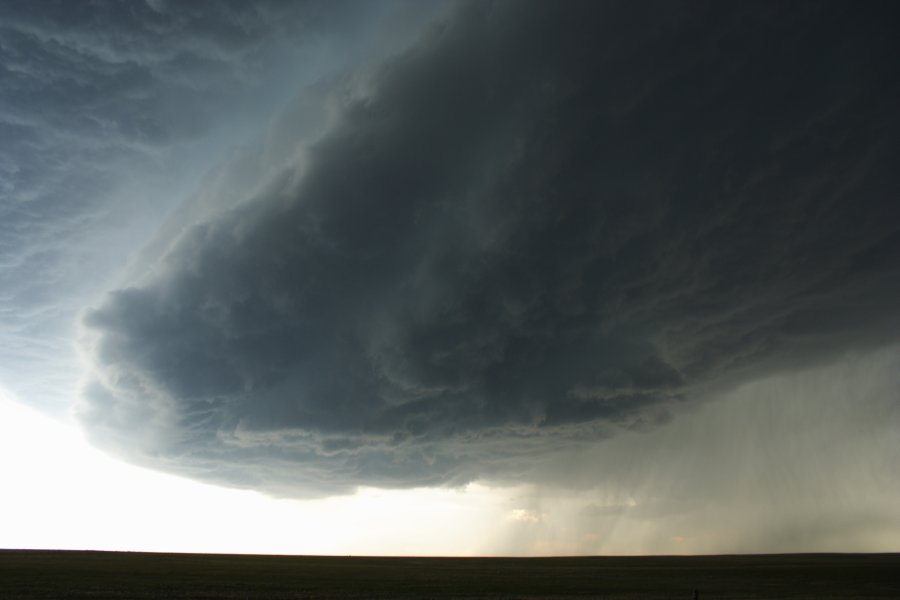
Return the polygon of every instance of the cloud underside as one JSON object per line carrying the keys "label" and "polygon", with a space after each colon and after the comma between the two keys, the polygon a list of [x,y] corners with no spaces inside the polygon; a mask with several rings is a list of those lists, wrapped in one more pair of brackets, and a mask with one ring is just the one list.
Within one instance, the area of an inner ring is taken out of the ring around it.
{"label": "cloud underside", "polygon": [[538,460],[628,429],[651,428],[670,419],[675,406],[745,380],[830,360],[849,350],[883,344],[900,323],[900,211],[897,206],[898,86],[892,71],[897,42],[875,6],[763,3],[735,6],[687,4],[474,2],[428,28],[413,48],[375,68],[338,81],[327,94],[334,120],[321,138],[296,141],[304,150],[295,164],[242,204],[186,228],[151,273],[109,296],[86,316],[93,373],[80,405],[81,418],[97,441],[144,463],[205,479],[290,495],[338,494],[359,485],[402,487],[458,484],[477,479],[528,481]]}

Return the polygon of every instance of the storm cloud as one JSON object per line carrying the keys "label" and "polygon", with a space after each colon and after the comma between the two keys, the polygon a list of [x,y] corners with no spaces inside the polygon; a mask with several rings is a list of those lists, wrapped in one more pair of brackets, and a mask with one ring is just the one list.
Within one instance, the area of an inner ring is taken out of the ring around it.
{"label": "storm cloud", "polygon": [[222,161],[228,149],[255,135],[300,87],[354,53],[350,44],[334,45],[337,35],[366,39],[359,31],[364,20],[376,21],[385,6],[303,2],[223,2],[216,5],[157,1],[149,2],[6,2],[0,5],[0,367],[3,383],[36,406],[59,413],[69,406],[81,369],[72,346],[78,312],[111,285],[136,245],[147,243],[166,216],[197,183],[198,175]]}
{"label": "storm cloud", "polygon": [[138,462],[220,483],[297,496],[343,493],[361,485],[392,487],[457,485],[476,480],[519,482],[541,477],[535,465],[560,453],[630,430],[660,428],[685,406],[746,381],[834,360],[848,352],[892,343],[900,329],[900,192],[896,8],[880,3],[681,3],[665,2],[464,2],[423,29],[415,45],[381,62],[322,82],[316,92],[322,118],[316,134],[274,146],[288,166],[263,178],[248,198],[170,229],[153,264],[84,314],[85,348],[92,369],[78,412],[94,441]]}

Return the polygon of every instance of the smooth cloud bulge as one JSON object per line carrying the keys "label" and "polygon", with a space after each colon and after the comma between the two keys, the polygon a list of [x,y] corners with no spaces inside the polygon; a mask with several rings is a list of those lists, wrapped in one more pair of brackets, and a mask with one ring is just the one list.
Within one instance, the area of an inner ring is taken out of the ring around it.
{"label": "smooth cloud bulge", "polygon": [[318,139],[297,140],[297,161],[245,201],[184,228],[152,271],[110,294],[84,317],[92,373],[78,411],[95,441],[138,462],[220,483],[297,496],[344,493],[358,486],[395,487],[455,485],[479,479],[520,483],[539,477],[542,462],[625,429],[644,430],[669,421],[676,406],[746,380],[892,341],[900,319],[900,229],[897,120],[891,116],[900,94],[891,66],[897,43],[876,5],[758,4],[734,7],[688,4],[475,2],[430,26],[414,47],[369,71],[331,83],[326,98],[333,119]]}

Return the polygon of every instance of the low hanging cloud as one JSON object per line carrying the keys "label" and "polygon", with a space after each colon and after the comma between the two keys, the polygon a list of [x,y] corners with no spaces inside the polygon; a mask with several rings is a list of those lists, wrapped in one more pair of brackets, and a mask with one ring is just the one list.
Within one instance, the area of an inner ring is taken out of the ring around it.
{"label": "low hanging cloud", "polygon": [[897,107],[900,93],[892,68],[898,45],[879,5],[773,3],[733,6],[670,3],[472,2],[427,27],[416,45],[378,66],[332,82],[323,96],[331,119],[319,138],[296,140],[296,160],[251,198],[185,227],[148,271],[85,313],[86,351],[93,369],[78,412],[95,441],[135,461],[221,483],[298,496],[348,492],[357,486],[405,487],[461,484],[473,480],[530,481],[542,459],[629,429],[651,429],[671,419],[677,406],[743,381],[834,359],[846,351],[894,342],[900,321],[900,225]]}

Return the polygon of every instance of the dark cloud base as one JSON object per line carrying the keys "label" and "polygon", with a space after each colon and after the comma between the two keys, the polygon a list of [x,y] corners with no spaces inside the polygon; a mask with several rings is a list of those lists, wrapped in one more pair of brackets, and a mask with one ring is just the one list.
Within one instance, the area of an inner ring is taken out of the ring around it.
{"label": "dark cloud base", "polygon": [[833,359],[848,350],[892,341],[900,323],[900,192],[896,8],[883,3],[668,3],[469,2],[424,33],[416,47],[330,93],[340,116],[298,167],[265,193],[185,232],[154,275],[111,294],[83,320],[92,334],[93,382],[87,386],[79,414],[95,439],[137,461],[215,481],[296,496],[338,493],[360,485],[399,487],[458,484],[480,478],[528,481],[535,460],[627,428],[652,427],[669,419],[672,405],[751,377]]}

